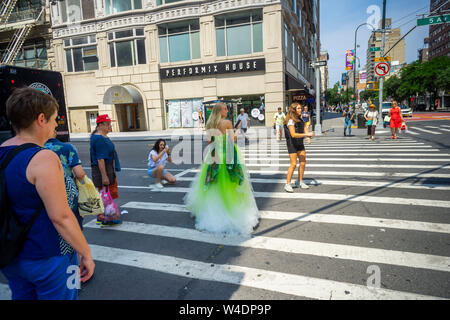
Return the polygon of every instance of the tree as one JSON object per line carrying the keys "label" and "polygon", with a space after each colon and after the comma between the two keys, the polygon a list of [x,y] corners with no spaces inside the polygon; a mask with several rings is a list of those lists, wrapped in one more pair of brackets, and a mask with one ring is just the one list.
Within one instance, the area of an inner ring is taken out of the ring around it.
{"label": "tree", "polygon": [[383,92],[383,100],[387,100],[386,99],[387,96],[391,97],[395,100],[399,102],[400,102],[407,98],[407,96],[401,95],[399,89],[402,83],[402,81],[398,76],[394,75],[395,76],[392,76],[384,82],[384,86],[385,90]]}
{"label": "tree", "polygon": [[438,72],[437,76],[436,77],[436,87],[440,90],[446,91],[446,92],[450,91],[450,63],[447,67]]}
{"label": "tree", "polygon": [[378,91],[365,90],[360,93],[360,99],[367,102],[370,101],[368,100],[372,101],[378,97]]}

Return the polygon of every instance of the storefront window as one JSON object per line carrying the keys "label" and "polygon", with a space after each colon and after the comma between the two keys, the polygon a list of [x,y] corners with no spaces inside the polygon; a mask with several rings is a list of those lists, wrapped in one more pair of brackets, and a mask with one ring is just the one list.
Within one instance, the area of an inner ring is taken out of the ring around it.
{"label": "storefront window", "polygon": [[106,11],[107,15],[109,15],[127,11],[142,9],[142,0],[105,0],[106,2]]}
{"label": "storefront window", "polygon": [[110,54],[111,67],[116,67],[129,66],[141,64],[146,64],[145,37],[142,29],[131,29],[127,30],[119,31],[109,33],[108,38]]}
{"label": "storefront window", "polygon": [[219,16],[215,18],[216,34],[216,52],[217,56],[229,56],[246,54],[250,54],[256,52],[263,52],[262,21],[262,11],[257,9],[257,11],[253,11],[223,16]]}
{"label": "storefront window", "polygon": [[170,100],[166,101],[166,114],[167,124],[168,128],[190,128],[198,126],[197,120],[194,120],[193,113],[202,110],[203,104],[203,98],[196,98],[194,99]]}
{"label": "storefront window", "polygon": [[239,115],[239,111],[242,107],[248,115],[250,120],[250,126],[265,126],[265,108],[264,99],[265,99],[263,94],[259,95],[237,96],[220,97],[220,99],[229,100],[239,100],[240,102],[237,106],[237,112]]}
{"label": "storefront window", "polygon": [[186,22],[164,25],[159,25],[159,32],[160,55],[161,62],[172,62],[183,61],[200,58],[200,46],[199,25],[198,21],[190,21]]}

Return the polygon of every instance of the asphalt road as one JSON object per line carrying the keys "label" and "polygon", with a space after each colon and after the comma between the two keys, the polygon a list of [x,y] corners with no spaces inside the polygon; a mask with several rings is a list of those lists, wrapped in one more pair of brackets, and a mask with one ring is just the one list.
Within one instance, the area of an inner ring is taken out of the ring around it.
{"label": "asphalt road", "polygon": [[[354,130],[354,136],[345,137],[335,134],[315,138],[307,148],[308,161],[304,179],[312,188],[288,194],[283,190],[288,161],[285,144],[269,139],[254,141],[243,152],[246,158],[259,158],[259,162],[248,163],[257,204],[263,216],[251,239],[213,235],[195,230],[195,222],[183,206],[183,198],[200,165],[192,163],[199,155],[200,145],[188,145],[189,137],[185,140],[186,148],[182,154],[190,163],[168,165],[168,170],[179,177],[175,186],[166,186],[162,192],[155,192],[148,187],[151,182],[146,169],[150,141],[115,142],[123,169],[118,175],[120,198],[116,201],[120,208],[128,211],[123,217],[124,225],[100,230],[95,224],[92,217],[86,218],[84,232],[93,251],[96,262],[95,276],[81,287],[79,299],[258,299],[418,299],[450,298],[450,133],[450,121],[439,120],[409,123],[409,132],[392,141],[387,128],[380,131],[375,142],[370,142],[362,130]],[[89,175],[89,147],[87,142],[74,143]],[[178,152],[176,145],[170,142],[174,155]]]}

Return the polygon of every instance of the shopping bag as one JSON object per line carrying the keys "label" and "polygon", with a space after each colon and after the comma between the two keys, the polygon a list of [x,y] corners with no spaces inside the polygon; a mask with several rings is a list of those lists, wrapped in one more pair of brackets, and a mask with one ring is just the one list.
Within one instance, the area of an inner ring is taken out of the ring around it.
{"label": "shopping bag", "polygon": [[368,120],[366,124],[367,126],[371,126],[373,122],[373,120]]}
{"label": "shopping bag", "polygon": [[406,133],[408,129],[407,128],[406,122],[403,122],[401,127],[401,131],[404,133]]}
{"label": "shopping bag", "polygon": [[111,195],[109,188],[105,188],[104,186],[100,193],[101,198],[104,206],[104,212],[105,216],[110,218],[114,217],[118,217],[120,214],[120,212],[118,208]]}
{"label": "shopping bag", "polygon": [[389,123],[391,119],[387,114],[384,118],[384,122],[388,122]]}
{"label": "shopping bag", "polygon": [[87,215],[96,215],[104,213],[104,208],[102,200],[99,193],[93,184],[92,180],[85,176],[82,181],[76,180],[76,184],[79,191],[78,202],[78,207],[80,216],[83,217]]}

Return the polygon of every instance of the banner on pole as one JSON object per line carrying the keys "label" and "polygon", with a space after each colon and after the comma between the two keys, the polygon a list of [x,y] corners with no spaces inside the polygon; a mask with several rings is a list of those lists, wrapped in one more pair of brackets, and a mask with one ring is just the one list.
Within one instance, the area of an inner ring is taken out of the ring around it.
{"label": "banner on pole", "polygon": [[346,69],[347,71],[355,69],[354,68],[354,63],[355,59],[354,54],[354,50],[346,50]]}

